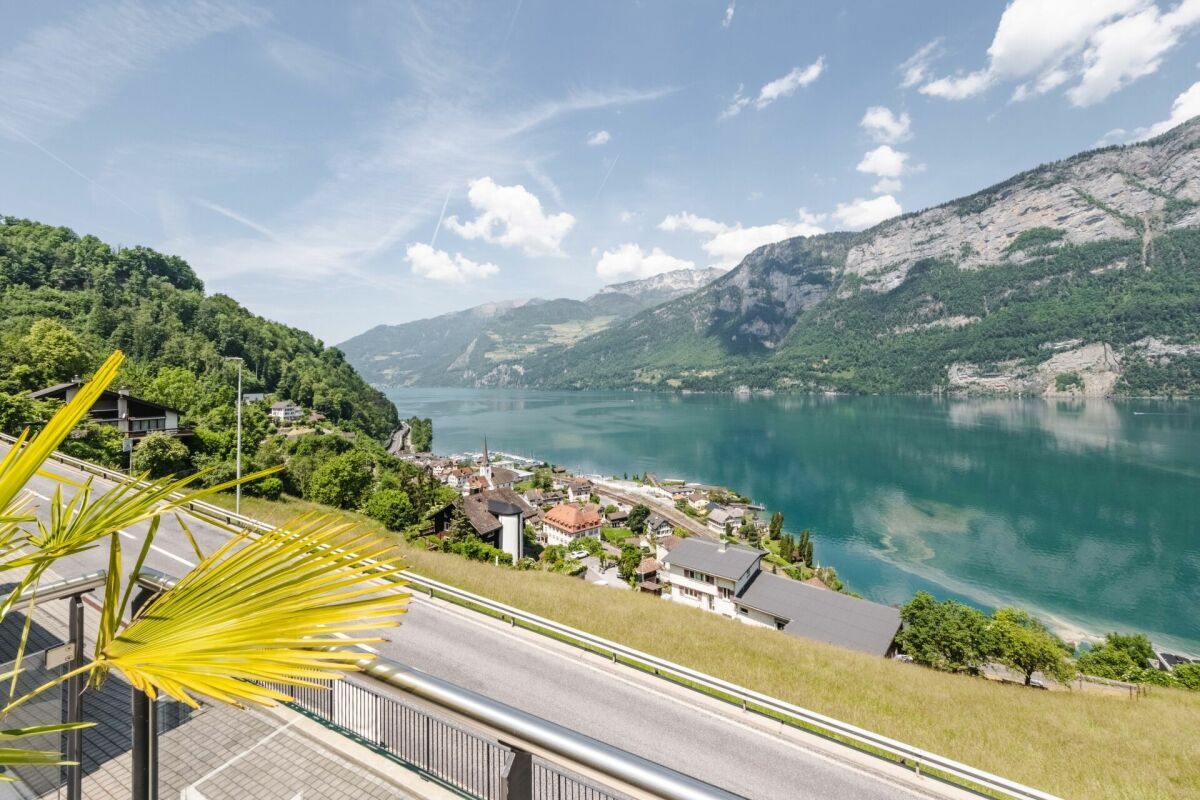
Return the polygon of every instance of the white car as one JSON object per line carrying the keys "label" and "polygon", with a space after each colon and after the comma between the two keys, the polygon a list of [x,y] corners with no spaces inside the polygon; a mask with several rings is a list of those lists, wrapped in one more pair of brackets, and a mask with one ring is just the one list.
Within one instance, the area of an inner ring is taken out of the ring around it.
{"label": "white car", "polygon": [[567,558],[575,560],[581,560],[587,558],[589,555],[589,551],[582,549],[577,549],[579,550],[572,551],[567,554]]}

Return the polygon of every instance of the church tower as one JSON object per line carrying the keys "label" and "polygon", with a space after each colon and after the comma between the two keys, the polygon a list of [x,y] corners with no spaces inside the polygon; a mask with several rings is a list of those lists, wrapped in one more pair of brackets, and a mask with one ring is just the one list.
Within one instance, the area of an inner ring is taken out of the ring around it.
{"label": "church tower", "polygon": [[487,479],[489,488],[494,489],[495,487],[487,444],[486,435],[483,441],[483,445],[481,474]]}

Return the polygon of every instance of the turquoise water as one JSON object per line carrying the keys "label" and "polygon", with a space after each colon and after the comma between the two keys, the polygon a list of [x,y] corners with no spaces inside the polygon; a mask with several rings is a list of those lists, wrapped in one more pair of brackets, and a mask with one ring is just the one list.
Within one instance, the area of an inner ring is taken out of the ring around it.
{"label": "turquoise water", "polygon": [[403,414],[433,417],[437,452],[477,450],[485,433],[492,449],[536,456],[580,471],[608,474],[643,471],[730,486],[785,514],[787,530],[812,529],[819,562],[832,564],[854,590],[883,603],[901,603],[920,588],[985,607],[1015,603],[1035,611],[1070,638],[1111,629],[1148,631],[1158,644],[1200,653],[1200,403],[889,397],[749,397],[636,393],[583,393],[450,389],[401,389],[389,393]]}

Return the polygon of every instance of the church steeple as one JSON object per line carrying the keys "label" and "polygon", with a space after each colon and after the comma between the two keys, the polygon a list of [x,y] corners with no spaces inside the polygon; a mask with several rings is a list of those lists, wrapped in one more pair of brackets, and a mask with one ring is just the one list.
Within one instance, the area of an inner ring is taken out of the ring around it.
{"label": "church steeple", "polygon": [[487,479],[489,488],[495,489],[487,444],[486,435],[483,441],[483,446],[481,474]]}

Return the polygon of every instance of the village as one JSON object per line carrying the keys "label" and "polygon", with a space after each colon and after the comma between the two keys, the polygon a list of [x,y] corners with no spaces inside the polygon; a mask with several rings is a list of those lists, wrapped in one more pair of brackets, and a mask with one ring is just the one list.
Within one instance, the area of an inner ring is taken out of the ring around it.
{"label": "village", "polygon": [[763,520],[764,509],[731,489],[654,476],[575,475],[563,467],[515,455],[489,451],[485,440],[481,451],[448,456],[394,450],[395,455],[420,467],[459,495],[431,514],[421,533],[429,547],[523,569],[542,569],[562,573],[617,590],[636,591],[755,625],[845,646],[882,656],[892,656],[900,623],[899,610],[847,594],[834,568],[818,566],[808,530],[796,535],[783,532],[783,517],[778,512]]}

